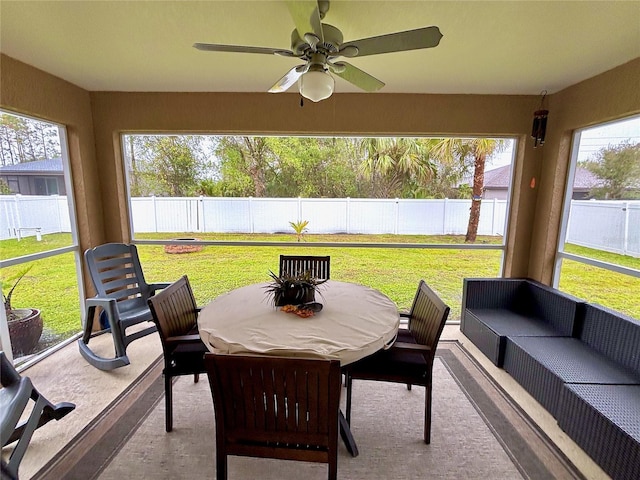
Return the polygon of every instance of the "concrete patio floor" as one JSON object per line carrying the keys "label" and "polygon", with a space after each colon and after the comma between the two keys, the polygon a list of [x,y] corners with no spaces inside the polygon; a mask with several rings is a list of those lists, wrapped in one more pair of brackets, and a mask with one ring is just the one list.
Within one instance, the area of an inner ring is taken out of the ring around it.
{"label": "concrete patio floor", "polygon": [[[93,419],[112,402],[162,354],[159,338],[155,335],[150,335],[131,343],[127,353],[132,361],[131,365],[108,372],[98,370],[90,365],[80,356],[76,342],[70,344],[23,371],[22,374],[30,377],[36,387],[52,402],[70,401],[76,404],[76,409],[60,422],[53,422],[36,431],[20,467],[20,479],[25,480],[30,479],[68,443],[77,435],[91,425]],[[458,325],[448,325],[443,332],[442,339],[459,341],[485,370],[514,400],[529,416],[532,420],[583,474],[586,478],[596,480],[609,478],[558,426],[554,418],[544,409],[504,371],[494,366],[460,331]],[[110,335],[102,335],[91,340],[90,345],[98,352],[106,356],[112,355],[113,348]]]}

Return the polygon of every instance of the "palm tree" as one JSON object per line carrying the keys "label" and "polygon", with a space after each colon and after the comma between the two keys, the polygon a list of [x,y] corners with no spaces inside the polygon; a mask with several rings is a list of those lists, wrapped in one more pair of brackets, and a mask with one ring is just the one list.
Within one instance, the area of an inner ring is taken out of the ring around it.
{"label": "palm tree", "polygon": [[483,138],[469,139],[474,160],[474,169],[472,193],[472,201],[467,232],[465,238],[465,243],[474,243],[476,239],[480,215],[481,202],[484,188],[484,177],[486,158],[496,152],[504,148],[504,141],[502,140]]}
{"label": "palm tree", "polygon": [[447,161],[457,158],[460,163],[466,162],[469,158],[473,158],[474,171],[473,175],[472,194],[472,201],[467,230],[465,238],[465,243],[474,243],[476,240],[478,227],[480,216],[481,202],[484,188],[484,176],[486,160],[491,155],[500,151],[504,148],[504,141],[499,139],[483,138],[461,139],[463,138],[447,138],[441,140],[431,147],[431,154],[437,158],[441,158]]}
{"label": "palm tree", "polygon": [[460,183],[467,175],[470,171],[472,166],[471,160],[471,148],[469,144],[465,139],[457,138],[443,138],[439,139],[431,139],[428,146],[429,154],[435,161],[438,167],[437,182],[428,186],[430,196],[437,198],[460,198]]}
{"label": "palm tree", "polygon": [[429,158],[424,142],[420,139],[406,138],[372,138],[363,139],[360,148],[364,155],[364,160],[361,166],[362,171],[371,178],[374,190],[374,196],[381,198],[390,198],[401,196],[403,188],[412,182],[425,183],[434,176],[436,168]]}

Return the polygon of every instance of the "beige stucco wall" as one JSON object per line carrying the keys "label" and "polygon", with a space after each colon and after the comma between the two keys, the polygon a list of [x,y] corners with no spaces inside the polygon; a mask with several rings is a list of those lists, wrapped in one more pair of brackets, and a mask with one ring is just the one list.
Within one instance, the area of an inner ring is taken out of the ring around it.
{"label": "beige stucco wall", "polygon": [[95,150],[93,124],[89,92],[42,71],[15,60],[5,55],[0,55],[0,108],[65,125],[67,130],[72,186],[77,201],[76,208],[77,221],[80,234],[80,246],[84,249],[104,242],[102,204]]}
{"label": "beige stucco wall", "polygon": [[[105,184],[103,190],[105,219],[107,224],[118,227],[107,230],[108,241],[116,241],[130,237],[123,185],[124,172],[119,150],[118,137],[121,132],[162,132],[175,131],[201,133],[304,134],[349,135],[372,134],[417,135],[433,134],[444,135],[501,135],[525,138],[530,128],[530,116],[538,99],[524,96],[424,95],[338,94],[318,104],[307,102],[301,108],[298,94],[249,94],[92,92],[92,100],[97,156],[103,178],[117,178],[118,182]],[[512,216],[518,219],[517,241],[512,241],[508,252],[506,273],[511,276],[526,275],[535,193],[527,191],[526,203],[519,202]],[[524,147],[519,160],[520,165],[526,157],[528,170],[535,169],[537,154]],[[516,167],[516,176],[523,169]]]}
{"label": "beige stucco wall", "polygon": [[535,218],[533,223],[531,255],[529,261],[529,276],[550,284],[552,280],[559,230],[558,226],[561,220],[573,133],[574,130],[640,113],[640,57],[614,69],[570,87],[551,96],[549,103],[549,117],[547,141],[542,149],[543,153]]}
{"label": "beige stucco wall", "polygon": [[[317,104],[307,102],[301,108],[297,94],[87,92],[66,82],[3,55],[0,59],[0,107],[65,124],[68,128],[74,191],[77,203],[80,241],[82,249],[108,241],[129,241],[129,228],[119,136],[121,132],[160,132],[357,135],[362,134],[512,136],[520,140],[517,150],[507,243],[505,276],[528,276],[550,284],[562,204],[572,129],[640,112],[638,85],[640,77],[640,58],[547,98],[550,112],[546,145],[534,150],[529,135],[533,112],[540,104],[536,96],[474,95],[339,94]],[[530,186],[532,177],[536,179],[535,189]]]}

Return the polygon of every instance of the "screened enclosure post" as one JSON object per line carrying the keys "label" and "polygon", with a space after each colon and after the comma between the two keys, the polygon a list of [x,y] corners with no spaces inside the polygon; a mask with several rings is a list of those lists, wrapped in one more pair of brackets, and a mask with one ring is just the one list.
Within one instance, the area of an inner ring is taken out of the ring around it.
{"label": "screened enclosure post", "polygon": [[4,308],[0,308],[0,346],[3,352],[4,351],[6,356],[11,363],[13,363],[12,347],[10,339],[7,319],[6,314]]}

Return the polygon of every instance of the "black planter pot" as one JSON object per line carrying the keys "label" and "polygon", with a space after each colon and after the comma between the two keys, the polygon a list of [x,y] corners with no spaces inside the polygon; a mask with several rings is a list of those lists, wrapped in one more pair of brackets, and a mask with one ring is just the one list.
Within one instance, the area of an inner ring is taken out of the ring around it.
{"label": "black planter pot", "polygon": [[14,356],[27,355],[33,352],[39,342],[43,329],[43,322],[40,314],[40,310],[36,309],[17,309],[13,311],[18,315],[18,318],[9,321],[8,324],[12,347],[12,352]]}
{"label": "black planter pot", "polygon": [[297,305],[311,302],[315,301],[315,290],[313,289],[308,290],[304,291],[301,289],[292,288],[287,290],[283,292],[276,292],[274,298],[276,306],[293,305]]}

